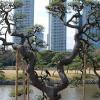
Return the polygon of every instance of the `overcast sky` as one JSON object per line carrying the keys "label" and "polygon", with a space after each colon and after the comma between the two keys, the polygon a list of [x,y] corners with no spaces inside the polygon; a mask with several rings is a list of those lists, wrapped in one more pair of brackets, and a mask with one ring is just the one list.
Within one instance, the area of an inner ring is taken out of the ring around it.
{"label": "overcast sky", "polygon": [[48,16],[49,18],[48,13],[48,9],[47,11],[45,7],[49,4],[49,0],[35,0],[35,9],[34,7],[35,12],[34,17],[35,15],[34,20],[35,25],[36,24],[40,24],[44,26],[45,30],[44,31],[45,35],[45,39],[46,41],[46,36],[48,33]]}
{"label": "overcast sky", "polygon": [[[45,7],[46,6],[49,4],[49,0],[35,0],[35,17],[34,22],[35,24],[39,24],[43,25],[45,29],[44,32],[45,35],[44,38],[46,42],[46,37],[48,33],[48,20],[49,22],[48,16],[48,12]],[[74,45],[74,41],[73,36],[75,32],[73,29],[69,28],[67,28],[67,49],[72,49]],[[68,18],[70,17],[69,15]]]}

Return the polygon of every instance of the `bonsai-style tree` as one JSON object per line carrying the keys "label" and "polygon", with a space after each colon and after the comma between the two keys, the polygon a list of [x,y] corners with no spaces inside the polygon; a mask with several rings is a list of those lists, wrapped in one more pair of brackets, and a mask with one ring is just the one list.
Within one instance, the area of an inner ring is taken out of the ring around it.
{"label": "bonsai-style tree", "polygon": [[[57,100],[62,97],[59,94],[58,96],[58,92],[66,88],[69,84],[69,82],[64,70],[63,66],[72,63],[73,60],[78,54],[82,60],[83,60],[84,57],[84,54],[87,54],[87,58],[88,56],[92,61],[94,69],[95,74],[98,76],[99,80],[99,88],[100,86],[100,77],[96,70],[96,66],[97,64],[94,58],[93,60],[88,53],[88,49],[90,46],[90,41],[93,41],[98,42],[100,39],[100,38],[96,33],[92,34],[88,32],[89,29],[96,28],[100,29],[100,24],[99,19],[100,15],[100,4],[99,2],[85,1],[80,2],[79,0],[78,0],[74,2],[65,4],[65,1],[67,0],[53,0],[47,8],[50,12],[56,15],[61,19],[65,26],[67,26],[76,29],[77,31],[74,37],[75,41],[75,45],[71,55],[68,58],[66,55],[56,64],[57,70],[61,80],[60,81],[56,83],[55,81],[54,83],[49,79],[47,78],[49,72],[46,69],[46,73],[47,75],[43,76],[39,76],[35,70],[35,68],[34,68],[37,61],[36,56],[34,52],[36,51],[36,38],[33,38],[32,42],[31,40],[30,42],[30,37],[35,37],[35,34],[40,31],[42,30],[41,26],[34,26],[31,31],[27,32],[27,34],[17,32],[16,29],[16,22],[14,22],[13,17],[9,16],[11,15],[10,12],[18,7],[22,6],[22,4],[17,0],[15,2],[11,2],[5,3],[4,1],[0,2],[0,26],[2,26],[0,32],[1,32],[0,35],[4,35],[4,37],[0,37],[0,41],[2,41],[3,49],[1,50],[5,51],[7,46],[11,45],[15,51],[16,50],[19,51],[23,58],[26,62],[28,67],[27,70],[28,75],[29,73],[29,78],[31,82],[32,85],[43,91],[43,99],[47,97],[51,100]],[[78,22],[82,17],[81,13],[86,7],[90,7],[91,9],[91,11],[88,15],[86,20],[87,20],[85,24],[81,25]],[[7,42],[7,34],[9,34],[12,36],[19,37],[21,40],[22,41],[18,44],[17,45],[13,43],[9,42]],[[65,18],[64,18],[68,12],[69,7],[71,7],[75,12],[71,18],[66,22]],[[13,31],[12,30],[12,25],[15,27]],[[2,32],[3,29],[6,29],[6,32]],[[27,42],[28,45],[26,45],[26,40]],[[74,22],[75,23],[73,25],[72,22]],[[84,65],[84,61],[83,61],[83,65]],[[75,22],[76,21],[77,19],[77,22]]]}

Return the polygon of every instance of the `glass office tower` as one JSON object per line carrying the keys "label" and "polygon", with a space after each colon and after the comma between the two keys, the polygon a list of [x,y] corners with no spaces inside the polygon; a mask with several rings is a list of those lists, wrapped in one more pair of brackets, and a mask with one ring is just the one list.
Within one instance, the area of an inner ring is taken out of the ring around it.
{"label": "glass office tower", "polygon": [[[17,31],[21,33],[21,32],[25,32],[24,33],[30,28],[34,25],[34,0],[21,0],[23,4],[23,6],[19,8],[14,10],[14,14],[17,15],[15,14],[19,15],[17,14],[22,14],[22,16],[24,17],[21,21],[20,20],[18,24],[20,27]],[[19,43],[20,39],[16,37],[14,37],[13,40],[15,43]]]}
{"label": "glass office tower", "polygon": [[[58,51],[62,52],[66,51],[66,28],[63,24],[62,22],[58,17],[51,14],[49,14],[49,33],[47,38],[48,38],[47,42],[48,40],[48,49],[54,51]],[[50,2],[53,0],[48,1]]]}

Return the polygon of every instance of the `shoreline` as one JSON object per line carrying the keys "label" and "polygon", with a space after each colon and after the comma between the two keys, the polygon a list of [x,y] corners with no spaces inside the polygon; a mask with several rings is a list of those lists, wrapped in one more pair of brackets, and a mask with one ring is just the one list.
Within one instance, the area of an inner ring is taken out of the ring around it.
{"label": "shoreline", "polygon": [[[0,85],[15,85],[15,80],[0,80]],[[23,85],[23,83],[24,82],[20,81],[19,80],[18,85]]]}
{"label": "shoreline", "polygon": [[[15,82],[17,81],[13,80],[0,80],[0,85],[15,85]],[[86,79],[85,84],[98,84],[98,80],[87,80]],[[18,84],[19,85],[23,85],[23,81],[19,81]],[[82,81],[78,81],[77,84],[82,84]],[[31,84],[31,83],[30,82],[30,84]]]}

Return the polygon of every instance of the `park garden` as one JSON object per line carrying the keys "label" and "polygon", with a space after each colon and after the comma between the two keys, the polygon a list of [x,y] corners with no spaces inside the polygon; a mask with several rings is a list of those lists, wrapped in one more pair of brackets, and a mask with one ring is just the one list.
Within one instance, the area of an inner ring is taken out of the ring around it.
{"label": "park garden", "polygon": [[[37,50],[37,46],[42,48],[47,46],[47,44],[43,41],[37,38],[36,34],[44,29],[42,25],[35,25],[31,28],[22,33],[20,33],[21,28],[23,28],[23,26],[19,26],[18,22],[20,22],[24,19],[25,15],[17,14],[19,15],[13,16],[12,17],[11,11],[20,7],[24,5],[19,1],[21,0],[16,0],[13,2],[8,2],[0,1],[0,41],[2,42],[0,50],[0,79],[1,89],[4,90],[2,97],[7,96],[7,91],[11,91],[9,93],[9,100],[34,100],[71,100],[99,100],[100,98],[100,49],[95,47],[95,42],[99,42],[100,40],[100,33],[92,32],[88,31],[96,28],[100,31],[100,2],[98,1],[84,0],[74,0],[73,2],[69,2],[65,5],[66,0],[53,0],[46,8],[49,12],[49,13],[59,17],[59,18],[63,23],[66,27],[70,27],[74,29],[76,29],[76,33],[74,37],[75,43],[73,50],[68,52],[58,52],[49,50],[45,50],[40,52]],[[87,8],[88,6],[91,10],[88,14],[85,24],[81,24],[82,15],[82,11]],[[20,38],[20,43],[16,44],[12,42],[8,42],[7,40],[8,34],[11,36]],[[70,13],[70,9],[74,11],[74,13],[68,21],[64,20],[67,13]],[[10,85],[10,87],[6,92],[4,87],[8,86],[6,85]],[[8,100],[8,98],[6,99],[2,99],[4,100]],[[1,31],[4,30],[6,31]],[[13,88],[15,89],[10,89]]]}

